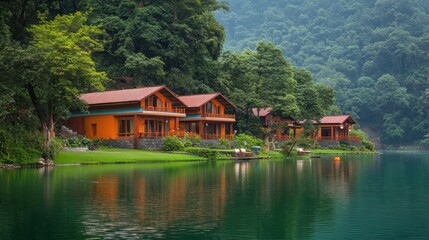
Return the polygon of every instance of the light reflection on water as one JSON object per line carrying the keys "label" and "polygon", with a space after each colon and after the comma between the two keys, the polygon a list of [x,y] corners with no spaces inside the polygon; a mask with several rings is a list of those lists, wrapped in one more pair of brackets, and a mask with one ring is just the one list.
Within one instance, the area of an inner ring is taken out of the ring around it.
{"label": "light reflection on water", "polygon": [[44,169],[0,170],[0,239],[113,239],[179,238],[194,239],[208,238],[285,239],[401,239],[411,237],[424,239],[429,236],[429,205],[425,203],[429,198],[429,159],[427,154],[391,154],[380,155],[344,156],[341,161],[334,161],[331,156],[319,159],[222,162],[90,166],[74,167],[59,167]]}

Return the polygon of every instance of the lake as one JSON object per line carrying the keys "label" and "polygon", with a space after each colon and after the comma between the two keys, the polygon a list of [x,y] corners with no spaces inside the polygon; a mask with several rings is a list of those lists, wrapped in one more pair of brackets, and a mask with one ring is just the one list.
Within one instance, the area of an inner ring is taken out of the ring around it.
{"label": "lake", "polygon": [[429,152],[411,153],[386,152],[379,155],[356,155],[342,156],[342,161],[334,161],[332,155],[317,159],[293,160],[269,160],[242,162],[229,161],[186,163],[140,164],[85,166],[59,166],[52,168],[38,169],[0,170],[0,239],[170,239],[397,239],[429,239]]}

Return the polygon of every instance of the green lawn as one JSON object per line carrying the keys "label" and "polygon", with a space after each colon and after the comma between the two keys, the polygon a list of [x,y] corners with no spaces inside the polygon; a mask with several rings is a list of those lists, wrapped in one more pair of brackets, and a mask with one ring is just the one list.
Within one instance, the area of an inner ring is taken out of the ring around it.
{"label": "green lawn", "polygon": [[168,153],[160,151],[137,150],[131,149],[103,149],[101,150],[90,151],[82,152],[62,152],[56,157],[55,162],[57,164],[83,164],[106,163],[115,163],[138,162],[173,161],[201,161],[206,159],[201,157],[189,155],[185,153]]}

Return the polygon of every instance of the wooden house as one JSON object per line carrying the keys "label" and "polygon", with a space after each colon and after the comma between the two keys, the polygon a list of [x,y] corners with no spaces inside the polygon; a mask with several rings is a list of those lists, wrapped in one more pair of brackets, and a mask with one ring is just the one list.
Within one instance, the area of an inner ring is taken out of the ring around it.
{"label": "wooden house", "polygon": [[269,108],[252,108],[252,115],[259,117],[261,123],[264,128],[269,129],[273,128],[274,134],[273,133],[274,140],[289,140],[291,136],[295,137],[297,133],[296,130],[300,128],[294,125],[296,120],[292,117],[288,117],[284,118],[278,116],[274,116],[271,112],[272,108],[268,107]]}
{"label": "wooden house", "polygon": [[233,136],[233,125],[235,121],[235,115],[225,113],[226,109],[232,110],[236,108],[234,104],[229,101],[226,97],[219,93],[213,93],[209,94],[204,94],[183,96],[179,96],[179,100],[186,105],[186,118],[180,118],[180,128],[185,130],[185,132],[198,135],[203,139],[216,139],[223,138],[232,140]]}
{"label": "wooden house", "polygon": [[68,120],[66,126],[82,135],[90,139],[147,138],[159,138],[177,134],[179,127],[179,118],[186,117],[184,103],[170,90],[164,86],[149,87],[82,94],[79,98],[88,104],[88,112],[74,112]]}
{"label": "wooden house", "polygon": [[341,115],[337,116],[325,116],[320,119],[319,128],[317,135],[319,140],[329,140],[342,141],[340,140],[349,141],[357,141],[360,139],[356,136],[349,136],[349,133],[353,126],[357,122],[349,115]]}

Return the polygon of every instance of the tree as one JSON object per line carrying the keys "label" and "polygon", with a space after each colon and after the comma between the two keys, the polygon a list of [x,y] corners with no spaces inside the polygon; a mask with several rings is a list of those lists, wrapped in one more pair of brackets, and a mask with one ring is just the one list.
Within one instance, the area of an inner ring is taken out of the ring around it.
{"label": "tree", "polygon": [[102,43],[94,38],[102,33],[98,27],[86,25],[86,15],[79,12],[72,15],[57,16],[53,21],[46,21],[42,15],[41,24],[32,26],[28,29],[33,37],[30,45],[25,47],[16,46],[3,48],[1,56],[1,63],[5,70],[5,82],[9,79],[16,85],[25,90],[31,100],[36,115],[40,123],[40,129],[44,136],[43,157],[47,160],[52,159],[51,144],[55,134],[55,125],[67,116],[71,107],[81,105],[78,99],[79,93],[103,89],[103,85],[107,78],[105,72],[98,72],[91,57],[92,52],[102,50]]}

